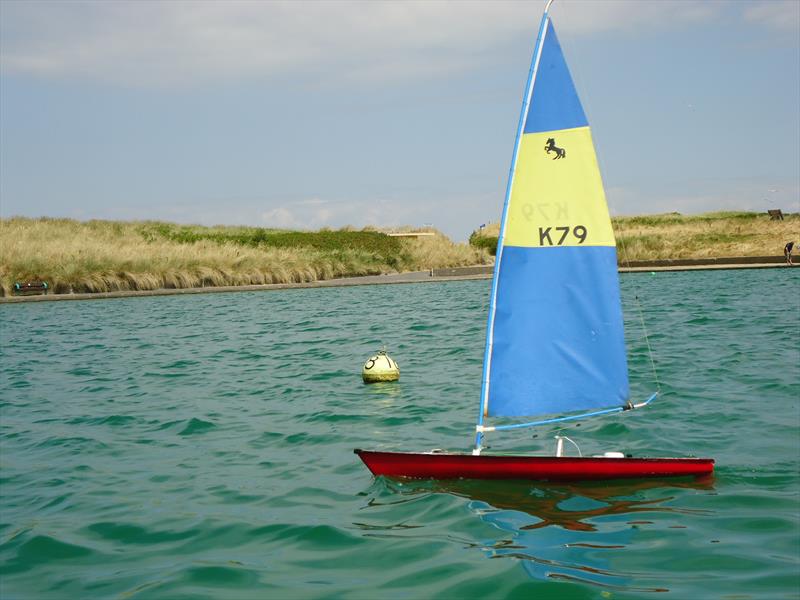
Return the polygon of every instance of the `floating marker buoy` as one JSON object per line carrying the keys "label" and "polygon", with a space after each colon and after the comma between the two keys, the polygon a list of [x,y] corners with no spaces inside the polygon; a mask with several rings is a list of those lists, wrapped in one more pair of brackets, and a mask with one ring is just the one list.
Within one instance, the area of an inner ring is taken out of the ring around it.
{"label": "floating marker buoy", "polygon": [[379,353],[369,358],[365,363],[362,370],[362,378],[365,383],[395,381],[399,380],[400,372],[398,364],[387,354],[385,350],[381,350]]}

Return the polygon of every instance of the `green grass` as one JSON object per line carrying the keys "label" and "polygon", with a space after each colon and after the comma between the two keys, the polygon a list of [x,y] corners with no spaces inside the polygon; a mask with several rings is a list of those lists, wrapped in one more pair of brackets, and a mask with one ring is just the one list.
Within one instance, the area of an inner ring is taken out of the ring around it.
{"label": "green grass", "polygon": [[183,244],[191,244],[203,241],[209,241],[219,244],[230,244],[254,248],[289,248],[306,247],[333,254],[339,254],[349,251],[359,251],[375,255],[380,261],[392,266],[403,264],[409,257],[405,255],[405,248],[399,239],[376,231],[324,230],[313,232],[280,230],[261,228],[239,227],[218,227],[210,228],[178,225],[166,223],[148,223],[141,226],[140,231],[145,241],[150,242],[162,240]]}
{"label": "green grass", "polygon": [[469,238],[469,244],[474,247],[483,249],[490,253],[493,257],[496,253],[498,240],[498,235],[483,235],[478,232],[473,232]]}

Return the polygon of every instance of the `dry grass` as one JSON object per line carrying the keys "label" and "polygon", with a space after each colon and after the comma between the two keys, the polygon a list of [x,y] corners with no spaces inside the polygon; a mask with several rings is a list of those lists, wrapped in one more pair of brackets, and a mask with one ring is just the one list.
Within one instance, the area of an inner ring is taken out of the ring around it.
{"label": "dry grass", "polygon": [[[201,227],[149,222],[120,222],[14,218],[0,220],[0,294],[9,295],[15,281],[45,280],[55,293],[141,290],[316,281],[341,277],[484,264],[491,260],[486,249],[455,243],[433,229],[434,235],[418,238],[388,238],[367,227],[361,235],[352,226],[335,232],[286,232],[239,227]],[[800,214],[787,215],[785,221],[771,221],[765,213],[712,213],[693,217],[676,214],[613,218],[621,262],[662,259],[781,255],[784,244],[791,239],[800,243]],[[497,223],[488,225],[480,234],[484,238],[498,235]],[[364,246],[336,241],[365,239]]]}
{"label": "dry grass", "polygon": [[[236,243],[247,233],[252,241],[252,228],[221,227],[207,228],[195,226],[188,228],[161,223],[150,223],[13,218],[0,221],[0,294],[9,295],[15,281],[44,280],[55,293],[140,290],[299,282],[391,272],[397,270],[419,270],[452,266],[478,264],[487,260],[487,255],[464,244],[455,244],[441,234],[418,240],[391,241],[400,249],[397,256],[387,257],[369,249],[353,247],[327,249],[304,245],[289,247],[273,247],[265,243]],[[195,238],[210,237],[189,242],[176,241],[175,231],[185,238],[188,230]],[[273,229],[256,232],[265,235],[276,233]],[[172,238],[155,232],[172,232]]]}
{"label": "dry grass", "polygon": [[800,241],[800,214],[787,215],[783,221],[771,221],[768,215],[756,213],[710,213],[697,216],[685,216],[673,214],[650,217],[622,217],[614,219],[614,227],[621,258],[627,261],[660,259],[701,258],[713,258],[739,256],[766,256],[781,255],[785,244],[791,240]]}
{"label": "dry grass", "polygon": [[[703,258],[717,258],[739,256],[781,256],[784,245],[791,239],[800,244],[800,214],[786,215],[784,221],[771,221],[767,214],[739,212],[720,212],[689,216],[674,213],[661,215],[633,217],[617,217],[612,219],[620,261],[625,263],[640,260]],[[487,225],[480,235],[484,237],[498,236],[499,223]]]}
{"label": "dry grass", "polygon": [[482,249],[475,248],[467,244],[455,244],[446,236],[436,230],[428,229],[424,231],[433,232],[433,236],[404,239],[409,262],[406,270],[417,270],[447,268],[485,264],[489,264],[492,260],[488,252]]}

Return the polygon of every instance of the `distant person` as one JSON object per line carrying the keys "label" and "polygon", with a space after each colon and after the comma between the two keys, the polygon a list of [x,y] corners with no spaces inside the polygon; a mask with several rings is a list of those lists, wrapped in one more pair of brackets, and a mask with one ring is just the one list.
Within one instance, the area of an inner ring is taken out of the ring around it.
{"label": "distant person", "polygon": [[785,245],[784,249],[784,253],[786,260],[787,264],[792,265],[792,253],[794,245],[794,241],[790,241]]}

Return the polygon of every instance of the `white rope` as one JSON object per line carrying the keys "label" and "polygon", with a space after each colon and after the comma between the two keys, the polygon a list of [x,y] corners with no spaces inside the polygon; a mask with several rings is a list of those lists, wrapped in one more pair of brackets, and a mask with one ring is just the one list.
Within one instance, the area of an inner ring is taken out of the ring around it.
{"label": "white rope", "polygon": [[577,450],[579,454],[579,457],[582,457],[582,453],[577,443],[575,442],[570,438],[566,436],[560,435],[556,435],[555,438],[558,439],[564,439],[570,442]]}

